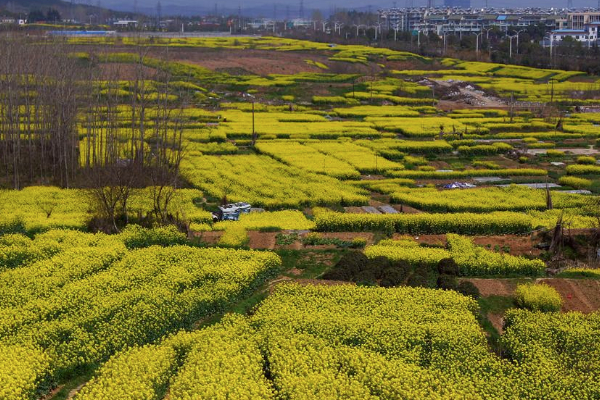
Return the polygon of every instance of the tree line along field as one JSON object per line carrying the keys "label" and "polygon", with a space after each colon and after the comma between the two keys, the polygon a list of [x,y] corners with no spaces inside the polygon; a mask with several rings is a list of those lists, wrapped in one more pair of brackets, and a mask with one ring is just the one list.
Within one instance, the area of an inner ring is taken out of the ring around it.
{"label": "tree line along field", "polygon": [[[383,48],[337,45],[271,37],[235,38],[75,38],[44,40],[9,35],[1,40],[6,63],[0,65],[0,319],[0,399],[181,399],[250,398],[329,399],[530,398],[583,399],[600,397],[599,298],[588,295],[586,315],[570,305],[579,288],[598,288],[600,111],[600,78],[579,73],[449,59],[433,59]],[[292,74],[255,73],[237,68],[210,69],[208,60],[226,52],[297,61]],[[214,221],[211,214],[221,204],[245,201],[262,210],[242,215],[238,221]],[[509,293],[487,293],[484,282],[511,282]],[[453,182],[475,184],[472,188],[446,189]],[[566,281],[573,290],[553,289]]]}

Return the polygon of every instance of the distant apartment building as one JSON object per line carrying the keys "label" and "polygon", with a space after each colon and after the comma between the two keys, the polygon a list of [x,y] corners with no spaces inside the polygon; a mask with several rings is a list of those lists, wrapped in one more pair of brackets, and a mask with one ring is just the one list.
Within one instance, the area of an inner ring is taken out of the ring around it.
{"label": "distant apartment building", "polygon": [[588,25],[596,22],[600,22],[600,11],[595,12],[589,12],[567,13],[567,29],[582,30]]}
{"label": "distant apartment building", "polygon": [[564,39],[568,38],[581,43],[589,47],[599,42],[600,22],[593,22],[584,25],[582,29],[558,29],[550,32],[547,38],[545,38],[542,44],[546,47],[551,47],[560,44]]}
{"label": "distant apartment building", "polygon": [[[467,10],[448,9],[444,10],[408,9],[393,8],[380,11],[379,16],[385,28],[394,30],[407,31],[435,32],[440,35],[447,33],[459,34],[464,33],[474,33],[494,27],[504,30],[542,24],[549,29],[558,29],[557,19],[561,17],[553,14],[535,14],[531,13],[515,14],[474,13]],[[445,0],[455,2],[460,0]]]}

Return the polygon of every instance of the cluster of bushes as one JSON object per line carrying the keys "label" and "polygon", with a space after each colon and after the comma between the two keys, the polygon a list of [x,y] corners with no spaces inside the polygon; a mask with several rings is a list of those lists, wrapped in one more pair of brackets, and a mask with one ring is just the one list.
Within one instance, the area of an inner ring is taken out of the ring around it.
{"label": "cluster of bushes", "polygon": [[385,257],[377,257],[369,259],[362,252],[347,252],[333,268],[325,273],[322,277],[323,279],[353,282],[363,285],[379,285],[383,287],[394,287],[406,284],[410,286],[427,286],[427,277],[419,274],[416,275],[412,273],[413,268],[406,261],[393,262]]}
{"label": "cluster of bushes", "polygon": [[426,264],[412,265],[405,260],[393,261],[383,256],[369,258],[360,252],[347,252],[334,267],[323,275],[322,279],[352,282],[362,285],[389,287],[407,286],[416,287],[435,287],[448,290],[454,290],[477,299],[480,294],[476,286],[468,281],[458,282],[457,277],[459,273],[458,265],[450,258],[442,259],[437,266],[432,267]]}
{"label": "cluster of bushes", "polygon": [[552,312],[560,311],[562,304],[562,298],[555,288],[543,283],[539,284],[523,284],[518,286],[515,292],[515,302],[518,307],[533,311]]}
{"label": "cluster of bushes", "polygon": [[441,259],[437,267],[439,275],[437,281],[437,287],[441,289],[454,290],[459,292],[467,296],[470,296],[476,299],[479,298],[480,294],[479,290],[471,281],[464,281],[458,282],[457,277],[459,274],[459,268],[456,262],[451,258]]}

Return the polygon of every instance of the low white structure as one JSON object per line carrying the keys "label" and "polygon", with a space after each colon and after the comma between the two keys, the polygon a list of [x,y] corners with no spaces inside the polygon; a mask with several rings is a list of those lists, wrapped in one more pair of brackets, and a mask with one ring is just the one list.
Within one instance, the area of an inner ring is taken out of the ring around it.
{"label": "low white structure", "polygon": [[113,26],[123,28],[137,28],[138,26],[138,21],[136,20],[120,20],[113,22]]}
{"label": "low white structure", "polygon": [[600,22],[593,22],[595,23],[586,24],[583,29],[562,29],[551,31],[548,38],[545,38],[543,44],[546,47],[552,47],[561,43],[564,39],[568,37],[575,41],[583,43],[584,45],[591,46],[598,43],[600,26]]}

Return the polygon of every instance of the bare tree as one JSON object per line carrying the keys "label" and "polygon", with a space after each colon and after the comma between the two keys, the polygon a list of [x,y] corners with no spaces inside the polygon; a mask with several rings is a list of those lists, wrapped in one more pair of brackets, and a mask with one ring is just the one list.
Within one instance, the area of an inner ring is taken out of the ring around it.
{"label": "bare tree", "polygon": [[22,36],[9,36],[0,39],[0,86],[0,153],[2,157],[0,164],[0,171],[5,177],[7,183],[17,190],[29,183],[54,183],[66,187],[70,186],[78,168],[78,150],[77,117],[80,106],[80,94],[84,91],[79,80],[81,70],[76,60],[68,56],[69,51],[64,43],[52,39],[41,43]]}

